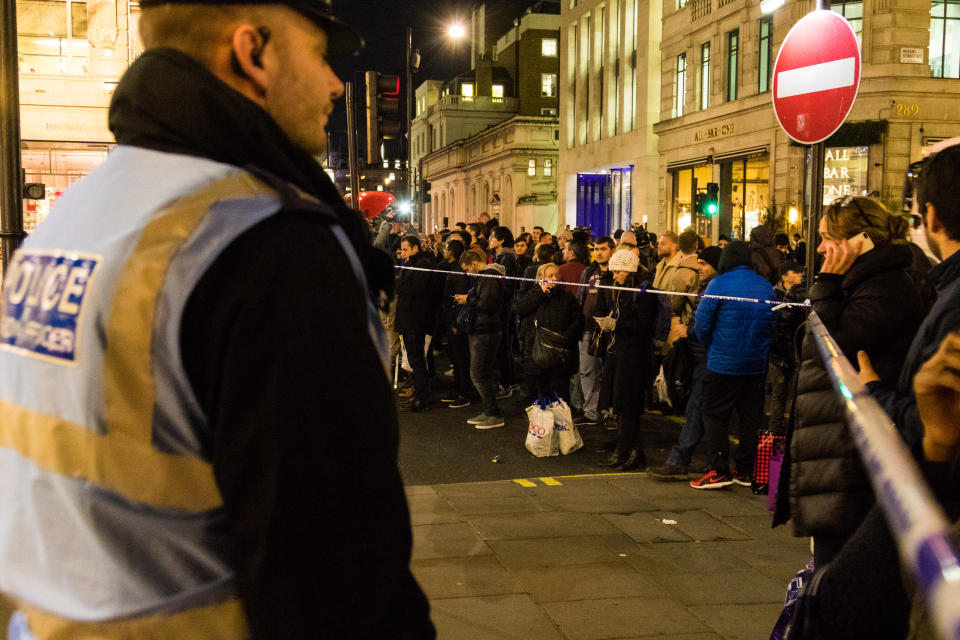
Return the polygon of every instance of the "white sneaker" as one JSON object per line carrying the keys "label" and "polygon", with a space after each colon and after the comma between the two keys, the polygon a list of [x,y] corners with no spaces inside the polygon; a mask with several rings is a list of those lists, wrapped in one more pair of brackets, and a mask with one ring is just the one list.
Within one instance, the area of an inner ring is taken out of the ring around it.
{"label": "white sneaker", "polygon": [[467,420],[467,424],[478,424],[483,422],[489,419],[489,416],[484,412]]}
{"label": "white sneaker", "polygon": [[491,429],[504,426],[504,421],[502,417],[488,417],[483,421],[475,423],[475,428],[482,430]]}

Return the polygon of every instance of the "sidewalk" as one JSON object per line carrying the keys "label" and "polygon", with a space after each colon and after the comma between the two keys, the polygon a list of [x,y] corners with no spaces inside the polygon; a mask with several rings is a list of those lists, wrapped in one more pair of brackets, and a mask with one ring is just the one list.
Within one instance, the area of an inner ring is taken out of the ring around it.
{"label": "sidewalk", "polygon": [[414,537],[412,569],[431,601],[432,616],[441,640],[629,639],[654,636],[679,640],[766,640],[781,609],[787,583],[809,558],[808,540],[793,538],[789,526],[772,530],[765,496],[759,497],[742,487],[697,492],[685,483],[657,483],[642,474],[613,474],[581,477],[531,478],[523,480],[407,487]]}

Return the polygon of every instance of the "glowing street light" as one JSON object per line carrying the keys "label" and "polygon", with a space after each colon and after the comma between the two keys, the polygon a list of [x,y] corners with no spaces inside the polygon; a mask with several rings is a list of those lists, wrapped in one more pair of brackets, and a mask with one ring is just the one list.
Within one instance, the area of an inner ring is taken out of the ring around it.
{"label": "glowing street light", "polygon": [[465,27],[461,24],[457,23],[450,26],[447,31],[447,35],[454,40],[459,40],[465,37],[466,33]]}
{"label": "glowing street light", "polygon": [[404,215],[407,215],[411,213],[412,209],[411,203],[407,201],[399,203],[397,207],[399,212]]}

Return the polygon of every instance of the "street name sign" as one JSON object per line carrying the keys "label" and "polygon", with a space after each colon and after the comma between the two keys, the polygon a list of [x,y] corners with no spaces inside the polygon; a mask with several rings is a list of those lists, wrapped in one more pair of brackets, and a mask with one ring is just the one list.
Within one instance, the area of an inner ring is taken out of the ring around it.
{"label": "street name sign", "polygon": [[851,24],[841,14],[828,10],[816,10],[803,17],[788,33],[779,50],[773,72],[772,96],[774,111],[779,123],[789,137],[801,144],[815,144],[828,138],[842,125],[849,113],[857,96],[861,74],[861,60],[860,47]]}

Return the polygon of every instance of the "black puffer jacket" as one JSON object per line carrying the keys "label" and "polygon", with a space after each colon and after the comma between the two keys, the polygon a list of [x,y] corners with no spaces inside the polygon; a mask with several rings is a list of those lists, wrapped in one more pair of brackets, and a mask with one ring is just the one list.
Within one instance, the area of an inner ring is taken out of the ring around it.
{"label": "black puffer jacket", "polygon": [[[781,473],[781,486],[789,487],[789,503],[783,500],[784,492],[779,497],[773,525],[785,523],[792,514],[795,535],[819,538],[837,548],[852,534],[874,502],[873,493],[845,421],[843,408],[832,386],[815,342],[808,328],[803,342],[796,404],[798,423],[787,435],[787,456]],[[845,275],[821,274],[809,293],[813,307],[850,362],[857,363],[857,350],[866,351],[882,379],[894,379],[903,362],[912,338],[922,319],[922,306],[912,281],[905,270],[913,260],[909,249],[903,244],[880,247],[859,257]]]}
{"label": "black puffer jacket", "polygon": [[[437,327],[437,320],[439,293],[442,289],[442,281],[433,273],[420,271],[402,270],[396,284],[397,300],[395,327],[398,333],[431,333]],[[434,269],[434,258],[420,251],[408,262],[408,266],[426,269]]]}
{"label": "black puffer jacket", "polygon": [[578,366],[579,362],[578,342],[583,332],[584,318],[575,297],[557,284],[546,293],[539,286],[530,289],[518,295],[516,303],[517,310],[522,318],[528,320],[529,332],[525,344],[529,343],[529,349],[525,349],[525,356],[529,356],[536,333],[536,325],[562,335],[567,339],[568,351],[567,361],[570,365],[569,371],[548,372],[539,370],[529,359],[525,364],[529,373],[536,375],[540,373],[565,373],[572,374]]}

